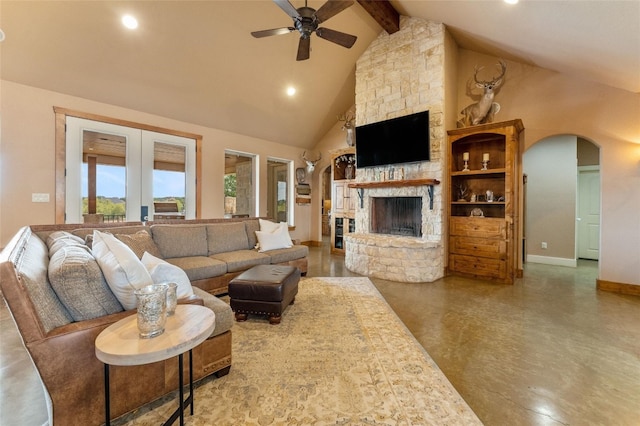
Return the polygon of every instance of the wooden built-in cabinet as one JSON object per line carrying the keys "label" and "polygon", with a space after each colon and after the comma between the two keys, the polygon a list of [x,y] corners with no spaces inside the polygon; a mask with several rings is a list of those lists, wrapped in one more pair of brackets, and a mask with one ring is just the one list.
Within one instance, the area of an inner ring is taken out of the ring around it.
{"label": "wooden built-in cabinet", "polygon": [[[522,133],[524,129],[520,119],[463,128],[447,131],[450,147],[449,166],[449,211],[448,272],[457,274],[512,284],[516,276],[522,276],[522,208],[523,204],[522,149]],[[483,170],[483,159],[488,158],[487,168]],[[468,155],[467,170],[463,161]]]}
{"label": "wooden built-in cabinet", "polygon": [[331,236],[331,253],[344,254],[345,248],[344,236],[348,233],[355,232],[355,215],[357,204],[357,190],[349,187],[349,183],[354,182],[356,170],[355,165],[355,148],[348,148],[332,152],[332,174],[333,180],[332,187]]}

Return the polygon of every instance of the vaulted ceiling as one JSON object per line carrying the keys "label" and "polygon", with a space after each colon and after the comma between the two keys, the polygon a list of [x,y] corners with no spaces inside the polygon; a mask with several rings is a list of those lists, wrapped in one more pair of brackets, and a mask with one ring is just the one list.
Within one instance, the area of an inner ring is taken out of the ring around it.
{"label": "vaulted ceiling", "polygon": [[[243,1],[22,1],[0,0],[0,27],[7,37],[0,45],[0,71],[2,79],[146,112],[187,122],[310,149],[336,122],[336,117],[354,104],[355,62],[383,29],[358,2],[321,25],[359,37],[354,46],[347,49],[312,35],[310,60],[295,61],[298,44],[298,32],[259,39],[250,36],[251,31],[292,26],[292,20],[271,0]],[[392,0],[391,4],[400,14],[445,23],[460,47],[541,67],[640,94],[640,1],[561,1],[522,0],[515,6],[498,1],[438,1]],[[136,31],[126,30],[119,21],[124,13],[135,15],[141,24]],[[308,0],[308,6],[319,10],[325,0]],[[286,96],[285,89],[291,85],[298,89],[295,97]],[[290,0],[295,7],[304,6],[303,0]]]}

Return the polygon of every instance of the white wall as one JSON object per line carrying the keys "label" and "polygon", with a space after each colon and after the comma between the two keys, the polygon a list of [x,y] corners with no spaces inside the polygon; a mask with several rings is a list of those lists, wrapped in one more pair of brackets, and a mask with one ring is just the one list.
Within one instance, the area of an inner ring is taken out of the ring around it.
{"label": "white wall", "polygon": [[[523,170],[527,177],[525,207],[525,228],[527,261],[571,266],[575,266],[575,230],[577,183],[577,136],[562,135],[544,139],[527,150],[523,156]],[[547,249],[541,247],[542,241],[547,243]]]}

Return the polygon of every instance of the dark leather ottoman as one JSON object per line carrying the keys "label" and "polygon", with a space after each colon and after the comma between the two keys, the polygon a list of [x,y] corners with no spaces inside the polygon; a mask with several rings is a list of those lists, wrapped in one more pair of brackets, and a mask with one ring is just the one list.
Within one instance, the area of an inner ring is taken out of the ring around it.
{"label": "dark leather ottoman", "polygon": [[230,297],[230,305],[235,314],[236,321],[245,321],[249,314],[268,315],[270,324],[279,324],[283,312],[289,304],[293,304],[297,293],[300,276],[300,270],[294,266],[272,265],[257,265],[239,275],[230,281],[228,287],[228,293]]}

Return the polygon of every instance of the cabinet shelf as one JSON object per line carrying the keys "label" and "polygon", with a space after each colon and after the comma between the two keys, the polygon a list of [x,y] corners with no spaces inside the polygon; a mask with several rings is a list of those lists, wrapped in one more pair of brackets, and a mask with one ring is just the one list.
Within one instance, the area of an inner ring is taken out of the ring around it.
{"label": "cabinet shelf", "polygon": [[505,168],[494,168],[496,169],[480,170],[460,171],[452,172],[450,176],[466,176],[470,177],[482,175],[494,175],[492,174],[498,175],[507,173]]}
{"label": "cabinet shelf", "polygon": [[496,205],[505,205],[505,202],[478,202],[477,202],[456,201],[450,203],[453,205],[489,205],[487,206]]}

